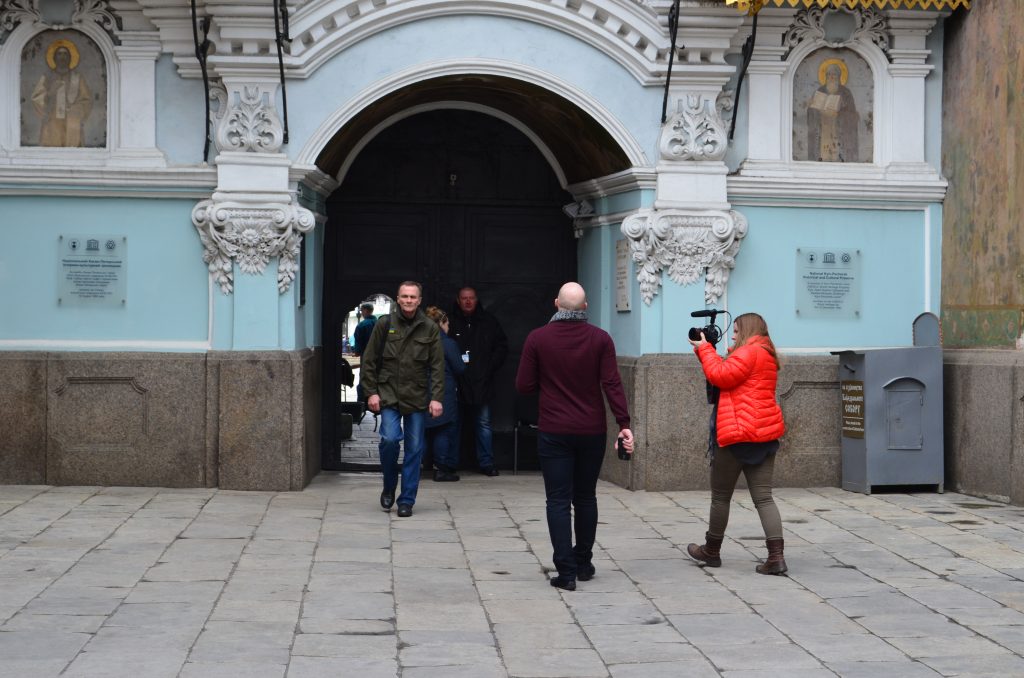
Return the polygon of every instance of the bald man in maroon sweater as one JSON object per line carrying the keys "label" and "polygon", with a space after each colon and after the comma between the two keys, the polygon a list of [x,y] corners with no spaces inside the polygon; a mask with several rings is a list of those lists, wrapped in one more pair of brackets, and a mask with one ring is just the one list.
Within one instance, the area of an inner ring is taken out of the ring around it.
{"label": "bald man in maroon sweater", "polygon": [[[556,312],[547,325],[530,333],[525,342],[516,379],[516,389],[523,395],[539,391],[538,453],[546,491],[546,512],[557,576],[551,579],[551,586],[575,591],[577,581],[588,581],[596,574],[592,559],[598,516],[596,496],[596,484],[605,453],[607,428],[604,399],[605,397],[618,425],[625,449],[632,453],[634,442],[626,400],[617,366],[614,344],[607,332],[587,323],[585,290],[578,284],[571,282],[563,285],[555,302]],[[575,547],[570,506],[575,509]]]}

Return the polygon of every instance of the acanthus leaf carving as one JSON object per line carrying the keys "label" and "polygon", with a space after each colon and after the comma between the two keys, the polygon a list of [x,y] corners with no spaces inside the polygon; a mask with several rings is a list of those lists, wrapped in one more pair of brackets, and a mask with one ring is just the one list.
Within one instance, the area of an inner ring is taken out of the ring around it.
{"label": "acanthus leaf carving", "polygon": [[631,256],[637,267],[637,277],[644,302],[650,306],[661,285],[663,271],[677,284],[684,285],[697,282],[703,273],[705,280],[705,301],[709,304],[716,303],[725,292],[730,272],[735,266],[735,260],[748,228],[747,219],[737,211],[698,211],[645,209],[625,219],[620,229],[630,242]]}
{"label": "acanthus leaf carving", "polygon": [[214,88],[211,88],[211,95],[215,95],[220,105],[215,117],[217,127],[215,141],[219,150],[273,153],[281,148],[283,141],[283,125],[274,108],[272,100],[268,93],[262,91],[259,86],[244,86],[232,96],[225,89],[222,100]]}
{"label": "acanthus leaf carving", "polygon": [[81,23],[94,22],[99,24],[102,29],[112,34],[117,30],[117,22],[116,18],[109,8],[108,0],[75,0],[72,16],[72,23]]}
{"label": "acanthus leaf carving", "polygon": [[233,263],[237,262],[242,273],[261,275],[273,257],[279,257],[277,278],[279,293],[286,292],[296,277],[302,235],[312,230],[315,224],[315,218],[311,211],[296,204],[259,204],[204,200],[193,208],[192,219],[204,248],[203,260],[207,265],[211,276],[225,295],[233,292]]}
{"label": "acanthus leaf carving", "polygon": [[38,6],[38,0],[7,0],[0,3],[0,30],[7,32],[13,31],[20,23],[28,23],[43,22]]}
{"label": "acanthus leaf carving", "polygon": [[[839,8],[833,9],[824,9],[820,7],[812,7],[800,11],[795,15],[793,23],[783,38],[783,45],[789,52],[802,43],[809,41],[817,41],[829,47],[838,49],[856,42],[873,44],[888,55],[889,51],[889,30],[887,17],[879,11],[870,8],[850,9]],[[842,12],[853,16],[855,26],[846,40],[828,40],[825,27],[825,22],[829,14],[835,12]]]}
{"label": "acanthus leaf carving", "polygon": [[669,160],[720,160],[725,156],[728,146],[728,139],[726,127],[716,107],[716,102],[701,94],[687,94],[681,101],[681,110],[668,121],[663,130],[659,147],[662,158]]}

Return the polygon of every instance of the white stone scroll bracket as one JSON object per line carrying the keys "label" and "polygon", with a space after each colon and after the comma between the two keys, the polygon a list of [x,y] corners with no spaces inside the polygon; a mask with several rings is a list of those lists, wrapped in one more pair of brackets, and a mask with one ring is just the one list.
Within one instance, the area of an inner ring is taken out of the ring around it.
{"label": "white stone scroll bracket", "polygon": [[637,275],[643,300],[649,307],[662,284],[662,273],[666,271],[670,279],[681,285],[691,284],[699,280],[703,273],[705,280],[705,302],[714,304],[725,291],[730,272],[735,266],[735,258],[749,226],[745,217],[737,211],[661,209],[644,209],[626,218],[621,227],[622,233],[629,239],[632,258],[637,266]]}
{"label": "white stone scroll bracket", "polygon": [[233,262],[237,261],[241,272],[257,275],[262,274],[271,258],[278,257],[278,291],[283,294],[288,290],[296,275],[302,235],[315,227],[315,217],[311,211],[296,204],[268,203],[248,203],[225,201],[203,200],[192,209],[192,220],[204,247],[203,260],[208,266],[211,276],[226,295],[233,291]]}

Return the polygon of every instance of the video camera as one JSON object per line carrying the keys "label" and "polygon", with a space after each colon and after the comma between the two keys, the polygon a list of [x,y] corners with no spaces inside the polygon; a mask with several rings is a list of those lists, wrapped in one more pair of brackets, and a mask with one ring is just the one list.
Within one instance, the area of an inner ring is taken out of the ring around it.
{"label": "video camera", "polygon": [[[722,337],[722,330],[715,324],[716,318],[718,313],[723,312],[716,309],[708,309],[691,312],[691,317],[704,318],[709,318],[708,324],[704,328],[694,327],[689,329],[688,334],[688,338],[692,341],[700,341],[701,337],[701,333],[703,333],[705,340],[715,347]],[[706,380],[706,390],[707,400],[709,404],[713,404],[717,403],[719,393],[719,389]]]}
{"label": "video camera", "polygon": [[721,312],[716,309],[709,309],[691,312],[691,317],[705,317],[709,318],[708,325],[702,328],[694,327],[689,329],[688,334],[688,338],[692,341],[699,341],[703,332],[705,340],[713,346],[716,346],[721,339],[722,335],[722,330],[715,324],[717,314]]}

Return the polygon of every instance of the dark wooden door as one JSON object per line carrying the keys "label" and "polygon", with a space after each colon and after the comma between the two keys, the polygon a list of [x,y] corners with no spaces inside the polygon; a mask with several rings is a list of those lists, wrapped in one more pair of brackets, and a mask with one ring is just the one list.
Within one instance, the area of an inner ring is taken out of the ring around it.
{"label": "dark wooden door", "polygon": [[[433,304],[451,312],[458,290],[466,284],[476,287],[481,304],[498,318],[509,338],[510,356],[498,374],[497,393],[493,408],[496,459],[501,467],[511,466],[515,401],[514,378],[526,334],[548,321],[559,286],[576,278],[576,245],[569,220],[560,208],[572,198],[561,189],[551,168],[532,143],[516,129],[491,116],[463,111],[437,111],[408,118],[382,133],[361,152],[338,191],[329,200],[325,249],[324,330],[325,365],[336,365],[342,318],[363,299],[378,292],[393,297],[401,280],[412,279],[424,284],[424,307]],[[325,403],[325,467],[331,467],[330,458],[336,447],[332,417],[333,403]],[[465,466],[474,466],[474,451],[464,445],[460,455]],[[325,369],[325,394],[338,393],[328,382],[335,370]],[[529,467],[534,460],[526,457],[520,464]]]}

